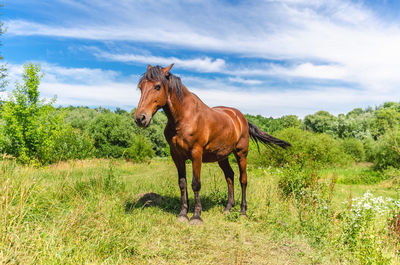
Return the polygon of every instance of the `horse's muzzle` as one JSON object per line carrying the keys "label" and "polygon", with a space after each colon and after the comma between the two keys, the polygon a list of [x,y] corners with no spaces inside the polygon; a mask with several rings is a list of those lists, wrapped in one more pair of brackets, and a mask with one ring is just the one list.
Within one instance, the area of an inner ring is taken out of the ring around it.
{"label": "horse's muzzle", "polygon": [[151,118],[150,116],[150,118],[145,114],[141,114],[136,117],[135,116],[135,121],[137,125],[141,127],[145,127],[149,126]]}

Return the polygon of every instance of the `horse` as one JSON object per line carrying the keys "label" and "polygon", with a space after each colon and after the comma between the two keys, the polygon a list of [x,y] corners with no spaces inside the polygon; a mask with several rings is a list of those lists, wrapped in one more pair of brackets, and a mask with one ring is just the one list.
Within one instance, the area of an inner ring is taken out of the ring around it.
{"label": "horse", "polygon": [[[173,64],[167,67],[155,66],[148,65],[147,69],[140,79],[138,85],[141,95],[134,118],[139,127],[148,127],[153,116],[159,109],[163,109],[168,119],[164,132],[165,137],[170,147],[170,153],[178,172],[178,179],[181,195],[181,210],[177,217],[179,222],[188,222],[193,225],[202,224],[201,212],[202,208],[200,198],[201,181],[200,176],[202,162],[217,162],[224,173],[228,188],[228,201],[224,211],[229,213],[235,203],[234,196],[234,172],[229,164],[228,156],[233,153],[238,163],[240,175],[240,181],[242,193],[240,213],[246,216],[247,206],[246,198],[247,176],[246,168],[249,145],[249,137],[258,144],[259,140],[263,144],[270,146],[276,145],[285,148],[290,147],[289,143],[274,137],[261,130],[256,126],[248,121],[240,111],[234,108],[221,106],[211,108],[202,102],[200,98],[188,90],[179,77],[170,73]],[[192,162],[192,168],[193,172],[192,187],[195,199],[193,216],[188,220],[188,196],[185,163],[189,158]]]}

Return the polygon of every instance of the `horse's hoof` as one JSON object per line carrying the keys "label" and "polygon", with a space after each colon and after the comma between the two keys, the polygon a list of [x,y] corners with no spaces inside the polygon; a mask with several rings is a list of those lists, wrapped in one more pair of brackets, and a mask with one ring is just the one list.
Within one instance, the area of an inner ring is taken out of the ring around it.
{"label": "horse's hoof", "polygon": [[224,210],[224,214],[229,214],[231,212],[231,208],[225,208]]}
{"label": "horse's hoof", "polygon": [[248,217],[246,212],[240,212],[240,216],[246,218]]}
{"label": "horse's hoof", "polygon": [[225,215],[226,214],[230,213],[233,206],[226,206],[224,210]]}
{"label": "horse's hoof", "polygon": [[190,220],[190,225],[199,225],[203,223],[202,219],[200,218],[202,217],[192,217]]}
{"label": "horse's hoof", "polygon": [[180,215],[177,217],[177,221],[183,223],[190,221],[189,220],[188,216],[186,215]]}

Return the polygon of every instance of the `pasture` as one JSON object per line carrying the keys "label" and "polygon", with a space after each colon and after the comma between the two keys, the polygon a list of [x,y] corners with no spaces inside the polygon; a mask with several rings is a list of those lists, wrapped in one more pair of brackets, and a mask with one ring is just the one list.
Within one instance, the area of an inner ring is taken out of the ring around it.
{"label": "pasture", "polygon": [[[343,174],[344,169],[327,169],[321,172],[320,182],[330,186],[326,198],[332,197],[328,202],[321,201],[308,203],[307,199],[282,196],[279,185],[279,170],[249,165],[248,206],[248,218],[240,216],[240,187],[235,166],[235,206],[230,214],[224,214],[223,210],[227,200],[227,186],[222,172],[216,163],[203,165],[201,198],[204,224],[197,226],[177,222],[176,217],[180,209],[180,194],[176,170],[170,158],[157,158],[144,163],[133,163],[122,160],[99,159],[63,162],[45,167],[37,168],[19,165],[9,160],[1,161],[0,204],[0,263],[13,264],[336,264],[353,262],[375,264],[399,263],[399,243],[393,233],[372,230],[367,237],[377,236],[371,241],[356,242],[351,249],[345,241],[347,231],[343,226],[345,222],[344,216],[349,206],[346,202],[370,190],[375,196],[380,195],[399,199],[397,178],[371,185],[361,184],[340,184],[332,185],[331,176],[337,179],[354,177],[363,165],[346,169],[354,173]],[[189,197],[190,218],[193,212],[193,193],[190,188]],[[191,172],[191,164],[187,164],[187,171]],[[353,240],[366,240],[361,237],[354,237]],[[188,178],[189,188],[191,183],[191,173]]]}

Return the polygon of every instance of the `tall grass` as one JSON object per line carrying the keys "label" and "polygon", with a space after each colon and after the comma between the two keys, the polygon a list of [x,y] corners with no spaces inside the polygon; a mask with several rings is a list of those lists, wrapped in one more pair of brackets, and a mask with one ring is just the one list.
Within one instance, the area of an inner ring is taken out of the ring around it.
{"label": "tall grass", "polygon": [[[355,207],[352,199],[334,198],[335,180],[321,178],[311,165],[308,170],[288,168],[274,169],[249,166],[248,207],[248,219],[239,215],[240,195],[239,181],[235,182],[235,196],[236,206],[230,214],[223,214],[227,193],[226,183],[221,171],[216,164],[205,164],[202,170],[202,186],[201,195],[204,224],[196,227],[176,222],[176,216],[180,208],[179,186],[173,163],[167,159],[157,159],[144,164],[136,164],[120,160],[92,160],[64,162],[44,168],[22,167],[9,160],[0,161],[0,263],[19,264],[149,264],[172,264],[315,264],[362,263],[367,250],[371,263],[398,262],[399,241],[397,212],[398,208],[392,207],[392,212],[383,219],[366,217],[370,221],[362,223],[368,233],[356,233],[348,226],[356,222],[350,212]],[[380,239],[365,246],[364,241],[371,236]],[[353,241],[360,243],[351,247],[347,239],[353,235]],[[190,209],[193,210],[193,193],[189,192]],[[349,202],[340,205],[332,204],[333,199]],[[297,182],[291,182],[289,176],[298,177]],[[292,187],[289,192],[283,188],[286,184]],[[189,164],[186,171],[191,172]],[[189,186],[191,177],[188,173]]]}

